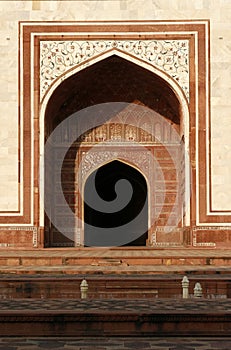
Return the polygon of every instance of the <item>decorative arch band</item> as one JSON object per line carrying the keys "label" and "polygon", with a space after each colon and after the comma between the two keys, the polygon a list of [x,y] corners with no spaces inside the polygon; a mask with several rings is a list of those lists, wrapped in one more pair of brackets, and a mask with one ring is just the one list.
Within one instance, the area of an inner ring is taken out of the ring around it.
{"label": "decorative arch band", "polygon": [[65,74],[71,69],[85,63],[84,68],[88,66],[87,62],[91,59],[107,53],[113,54],[124,53],[132,57],[137,58],[163,72],[172,79],[180,86],[189,101],[189,40],[128,40],[112,41],[114,40],[80,41],[75,41],[40,41],[40,100],[42,100],[52,83],[63,77],[65,80]]}

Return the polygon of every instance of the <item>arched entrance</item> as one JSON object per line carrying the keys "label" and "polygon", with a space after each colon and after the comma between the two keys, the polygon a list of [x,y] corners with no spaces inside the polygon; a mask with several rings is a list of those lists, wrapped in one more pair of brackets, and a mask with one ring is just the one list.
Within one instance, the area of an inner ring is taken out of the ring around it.
{"label": "arched entrance", "polygon": [[[149,204],[149,211],[160,213],[155,223],[162,228],[167,224],[180,228],[184,226],[183,209],[184,203],[179,202],[178,208],[174,208],[174,216],[178,218],[178,212],[183,213],[178,223],[168,220],[172,211],[177,193],[177,166],[172,162],[170,153],[164,148],[178,148],[173,150],[177,154],[179,145],[176,146],[172,129],[180,133],[182,120],[181,115],[181,106],[177,97],[168,83],[158,76],[143,68],[120,57],[112,56],[97,63],[75,74],[61,83],[50,98],[47,106],[45,118],[45,140],[47,140],[54,129],[74,113],[87,107],[106,102],[125,102],[144,106],[157,113],[163,119],[164,123],[154,121],[148,114],[133,115],[121,123],[117,122],[112,125],[104,124],[90,130],[74,141],[67,153],[62,168],[62,183],[63,193],[70,208],[77,216],[82,216],[82,199],[76,185],[79,180],[76,176],[83,155],[96,144],[107,140],[116,142],[113,147],[122,147],[119,141],[125,138],[127,142],[133,141],[142,144],[150,151],[160,164],[165,182],[166,196],[161,193],[156,193],[155,198]],[[48,163],[44,165],[46,170],[45,183],[45,202],[47,192],[52,200],[51,213],[49,217],[45,213],[45,241],[47,246],[73,246],[77,243],[82,245],[87,243],[77,239],[68,239],[54,226],[50,217],[56,215],[62,224],[69,225],[68,217],[64,215],[56,192],[55,171]],[[64,146],[72,131],[66,123],[62,131],[62,142]],[[53,150],[53,159],[59,158],[59,153],[62,145],[56,145]],[[144,237],[139,241],[131,240],[129,244],[143,245]],[[83,227],[76,227],[76,236],[81,235],[85,237],[82,233]],[[132,146],[131,151],[136,158],[136,148]],[[141,131],[144,124],[146,132]],[[156,140],[160,140],[159,144]]]}
{"label": "arched entrance", "polygon": [[[88,178],[85,184],[84,193],[84,221],[85,225],[84,230],[84,246],[114,246],[115,242],[119,242],[118,236],[115,240],[114,235],[121,236],[121,242],[127,239],[127,243],[121,245],[130,246],[146,246],[146,241],[148,237],[148,198],[146,181],[142,174],[134,168],[118,160],[115,160],[104,165],[92,173]],[[97,205],[97,195],[92,187],[94,184],[100,198],[109,203],[108,206],[117,199],[117,204],[112,205],[110,212],[105,212],[105,207]],[[131,190],[127,183],[122,183],[120,193],[116,193],[116,185],[121,180],[126,180],[131,184]],[[94,203],[94,209],[86,203],[89,199]],[[127,202],[123,208],[117,211],[117,207]],[[133,220],[139,216],[139,220]]]}

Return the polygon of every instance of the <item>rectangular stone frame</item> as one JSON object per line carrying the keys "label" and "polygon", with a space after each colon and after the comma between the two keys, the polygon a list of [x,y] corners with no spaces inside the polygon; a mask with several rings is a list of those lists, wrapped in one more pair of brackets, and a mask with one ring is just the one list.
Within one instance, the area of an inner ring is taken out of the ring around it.
{"label": "rectangular stone frame", "polygon": [[[189,147],[192,175],[192,180],[190,226],[194,236],[189,239],[193,244],[197,246],[197,233],[210,231],[214,234],[220,230],[228,236],[229,230],[229,225],[231,221],[231,213],[218,214],[211,210],[211,163],[210,156],[211,152],[210,145],[210,91],[209,20],[195,20],[191,21],[101,22],[19,22],[19,79],[20,83],[19,92],[19,123],[21,127],[21,133],[19,130],[19,144],[22,149],[23,159],[19,159],[19,168],[23,168],[23,175],[19,180],[19,186],[23,184],[23,198],[19,198],[22,214],[14,213],[3,213],[0,217],[0,225],[1,234],[5,232],[7,236],[5,242],[10,240],[9,232],[15,232],[19,237],[13,240],[15,245],[43,247],[43,228],[40,224],[39,163],[40,150],[39,145],[40,98],[39,94],[40,88],[39,74],[40,40],[61,40],[66,39],[73,40],[84,39],[88,40],[92,37],[99,39],[110,37],[115,40],[123,38],[137,40],[150,38],[169,39],[189,39],[190,51],[190,95],[189,112],[190,116],[189,125]],[[205,235],[200,239],[203,247],[203,241],[212,240]],[[31,231],[30,240],[28,244],[28,231]],[[1,239],[0,243],[5,241]]]}

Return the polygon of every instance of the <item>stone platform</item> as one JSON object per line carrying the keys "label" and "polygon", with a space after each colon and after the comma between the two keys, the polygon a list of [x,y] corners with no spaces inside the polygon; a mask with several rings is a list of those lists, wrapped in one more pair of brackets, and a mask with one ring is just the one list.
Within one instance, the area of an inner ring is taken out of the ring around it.
{"label": "stone platform", "polygon": [[[152,337],[185,336],[198,337],[205,336],[231,337],[231,258],[229,250],[203,249],[161,249],[117,248],[109,249],[77,248],[75,249],[66,249],[4,250],[0,251],[0,337],[88,337]],[[186,300],[181,298],[182,293],[181,282],[184,275],[188,276],[190,283],[190,298]],[[81,300],[79,286],[85,275],[89,285],[88,300]],[[193,298],[193,288],[196,282],[201,282],[204,298],[198,299]]]}
{"label": "stone platform", "polygon": [[208,298],[231,298],[231,255],[229,250],[223,249],[177,249],[129,248],[86,248],[64,249],[0,250],[0,272],[1,276],[0,293],[0,298],[39,298],[52,299],[57,298],[80,299],[79,285],[84,276],[88,280],[89,286],[88,298],[93,299],[101,298],[106,299],[115,299],[164,298],[168,297],[179,298],[182,293],[181,283],[183,276],[187,275],[190,281],[189,291],[192,296],[195,282],[200,282],[203,289],[203,297]]}

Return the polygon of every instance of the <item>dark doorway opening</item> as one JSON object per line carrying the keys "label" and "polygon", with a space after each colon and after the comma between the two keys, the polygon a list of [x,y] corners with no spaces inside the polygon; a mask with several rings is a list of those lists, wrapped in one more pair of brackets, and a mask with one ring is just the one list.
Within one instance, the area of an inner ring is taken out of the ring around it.
{"label": "dark doorway opening", "polygon": [[[84,198],[90,198],[93,204],[97,202],[94,198],[92,186],[95,185],[95,189],[98,195],[108,206],[117,199],[120,200],[119,195],[122,195],[124,201],[128,197],[128,203],[121,210],[113,212],[104,211],[99,207],[93,207],[84,202],[84,245],[87,246],[145,246],[148,234],[148,212],[147,185],[144,176],[136,169],[120,161],[115,160],[102,166],[91,174],[87,179],[84,190]],[[124,187],[120,193],[116,193],[116,184],[121,180],[127,180],[130,184],[131,193],[128,187]]]}

